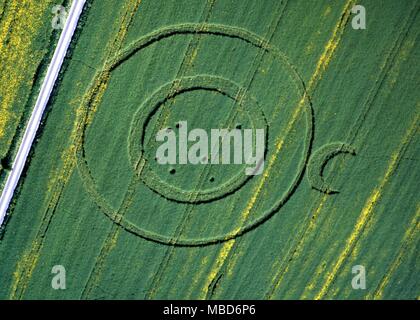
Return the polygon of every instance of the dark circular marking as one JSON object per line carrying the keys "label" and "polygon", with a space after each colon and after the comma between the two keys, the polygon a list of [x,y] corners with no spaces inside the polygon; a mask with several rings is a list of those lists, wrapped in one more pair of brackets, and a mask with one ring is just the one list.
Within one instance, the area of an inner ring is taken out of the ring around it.
{"label": "dark circular marking", "polygon": [[319,191],[328,194],[332,194],[340,192],[334,189],[327,184],[324,179],[323,174],[324,169],[327,164],[331,159],[340,154],[348,154],[355,155],[355,149],[349,145],[341,142],[326,144],[314,152],[309,161],[308,166],[308,175],[307,175],[310,185],[315,189]]}

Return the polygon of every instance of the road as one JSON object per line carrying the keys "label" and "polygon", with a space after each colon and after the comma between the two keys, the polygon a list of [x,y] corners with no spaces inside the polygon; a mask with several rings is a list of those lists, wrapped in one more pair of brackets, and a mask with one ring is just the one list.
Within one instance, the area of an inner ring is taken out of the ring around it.
{"label": "road", "polygon": [[60,70],[65,56],[77,25],[86,0],[73,0],[71,7],[52,59],[43,82],[34,108],[30,118],[16,156],[4,187],[0,200],[0,226],[3,224],[7,211],[24,168],[32,145],[41,121],[44,112]]}

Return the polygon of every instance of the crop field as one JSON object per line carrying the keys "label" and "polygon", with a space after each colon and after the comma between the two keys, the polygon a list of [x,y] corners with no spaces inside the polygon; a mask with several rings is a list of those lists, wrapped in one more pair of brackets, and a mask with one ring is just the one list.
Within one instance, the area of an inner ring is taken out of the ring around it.
{"label": "crop field", "polygon": [[39,85],[51,56],[58,33],[51,26],[51,9],[54,4],[62,4],[66,1],[40,1],[0,0],[0,7],[0,161],[0,186],[2,185],[13,160],[16,147],[20,141],[23,129],[36,98]]}
{"label": "crop field", "polygon": [[[420,92],[419,63],[420,2],[416,0],[307,1],[303,0],[164,0],[87,1],[79,30],[67,58],[14,200],[0,242],[0,299],[420,299],[420,258],[419,145]],[[28,35],[32,40],[3,48],[11,13],[0,11],[0,156],[6,154],[18,129],[36,97],[35,71],[53,49],[51,19],[52,1],[33,1],[38,16],[17,24],[29,23],[36,32]],[[245,164],[206,165],[181,164],[161,165],[154,154],[159,145],[154,136],[165,127],[178,134],[194,128],[264,128],[265,159],[262,175],[244,175]],[[57,291],[52,287],[53,267],[65,267],[66,289]],[[353,28],[355,4],[366,7],[366,29]],[[354,288],[355,269],[365,271],[365,288]],[[0,8],[9,8],[12,1],[0,0]],[[12,29],[8,38],[19,32]],[[21,10],[34,11],[22,5]]]}

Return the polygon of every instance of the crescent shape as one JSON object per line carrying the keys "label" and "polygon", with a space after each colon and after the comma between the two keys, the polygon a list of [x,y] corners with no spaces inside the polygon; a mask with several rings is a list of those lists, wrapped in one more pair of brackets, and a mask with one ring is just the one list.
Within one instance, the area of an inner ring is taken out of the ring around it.
{"label": "crescent shape", "polygon": [[332,188],[324,181],[323,172],[326,166],[330,160],[339,154],[347,154],[356,155],[355,149],[349,145],[341,142],[338,142],[325,145],[316,150],[309,160],[308,167],[308,179],[311,186],[315,189],[319,191],[328,194],[332,194],[340,192]]}

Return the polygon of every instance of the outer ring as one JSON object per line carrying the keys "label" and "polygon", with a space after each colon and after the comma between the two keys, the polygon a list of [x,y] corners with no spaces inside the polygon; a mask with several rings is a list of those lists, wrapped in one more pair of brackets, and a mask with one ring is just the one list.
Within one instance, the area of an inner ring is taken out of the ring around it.
{"label": "outer ring", "polygon": [[[180,246],[202,246],[219,243],[234,239],[254,229],[272,217],[290,198],[302,179],[309,157],[312,145],[313,135],[313,112],[309,95],[306,90],[304,82],[299,75],[294,67],[283,53],[264,39],[257,35],[241,28],[216,24],[187,23],[169,26],[148,34],[131,44],[105,63],[104,68],[97,73],[87,92],[79,116],[81,129],[76,147],[77,163],[86,189],[103,213],[112,221],[127,231],[147,240],[167,245]],[[113,209],[96,189],[86,161],[84,157],[83,140],[85,136],[85,130],[91,117],[89,108],[96,98],[96,90],[100,88],[112,71],[140,50],[160,40],[179,34],[185,34],[196,35],[203,34],[223,36],[240,39],[259,49],[270,53],[289,69],[290,73],[293,77],[296,88],[301,94],[301,101],[298,106],[304,109],[306,121],[306,134],[304,144],[303,158],[300,162],[300,166],[290,186],[271,207],[258,217],[228,233],[205,238],[193,238],[171,237],[140,228]]]}

